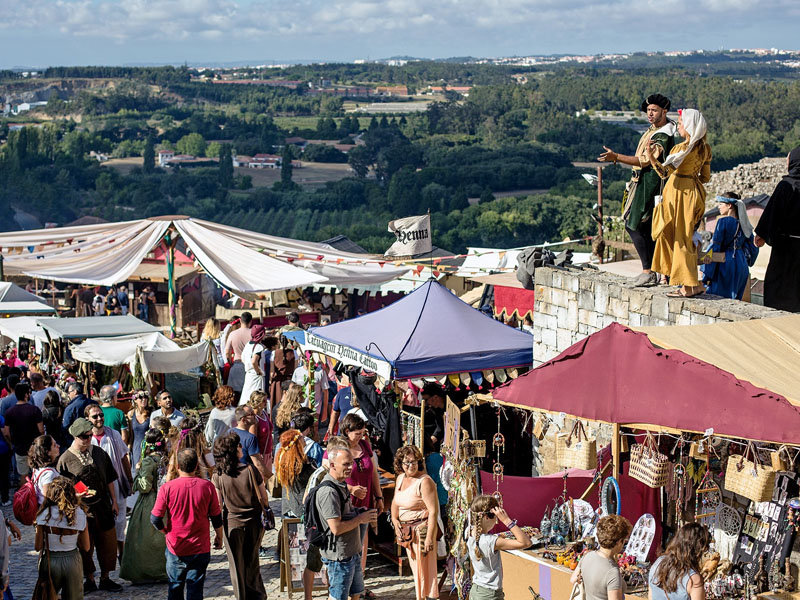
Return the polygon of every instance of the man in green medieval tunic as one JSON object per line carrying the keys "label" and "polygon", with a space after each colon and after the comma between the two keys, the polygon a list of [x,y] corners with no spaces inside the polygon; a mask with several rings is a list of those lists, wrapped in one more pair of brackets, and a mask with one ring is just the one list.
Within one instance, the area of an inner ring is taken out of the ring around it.
{"label": "man in green medieval tunic", "polygon": [[632,166],[633,173],[623,198],[623,217],[626,229],[640,258],[643,272],[634,279],[634,286],[652,286],[658,284],[658,275],[651,270],[651,266],[655,243],[651,235],[652,213],[655,203],[655,197],[661,193],[662,184],[660,178],[650,165],[644,151],[648,144],[654,145],[654,155],[661,160],[667,155],[674,145],[674,137],[677,132],[675,123],[666,117],[670,107],[670,100],[659,94],[653,94],[642,103],[641,110],[646,113],[650,126],[641,136],[635,155],[631,156],[621,155],[604,146],[605,152],[598,157],[598,161],[620,163]]}

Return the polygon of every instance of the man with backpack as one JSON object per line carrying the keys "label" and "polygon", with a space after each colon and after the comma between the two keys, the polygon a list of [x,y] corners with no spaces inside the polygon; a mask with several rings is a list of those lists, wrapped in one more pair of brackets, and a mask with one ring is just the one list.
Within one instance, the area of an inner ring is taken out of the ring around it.
{"label": "man with backpack", "polygon": [[356,600],[364,590],[363,575],[361,566],[362,534],[360,525],[377,524],[377,511],[373,509],[357,512],[352,504],[346,481],[351,474],[354,462],[349,449],[336,447],[328,450],[329,471],[318,487],[311,491],[306,500],[305,520],[307,537],[311,543],[320,547],[322,560],[327,568],[329,583],[329,597],[333,600]]}

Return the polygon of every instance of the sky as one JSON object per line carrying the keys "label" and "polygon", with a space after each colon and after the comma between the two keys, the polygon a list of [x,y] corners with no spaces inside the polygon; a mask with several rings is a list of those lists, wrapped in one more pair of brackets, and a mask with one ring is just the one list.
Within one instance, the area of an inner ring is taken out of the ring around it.
{"label": "sky", "polygon": [[735,48],[799,49],[800,2],[794,0],[519,0],[19,0],[0,0],[0,68],[101,64],[202,64],[219,63],[264,64],[307,61],[340,62],[401,56],[440,58],[459,56],[491,57],[539,54],[591,54],[617,52]]}

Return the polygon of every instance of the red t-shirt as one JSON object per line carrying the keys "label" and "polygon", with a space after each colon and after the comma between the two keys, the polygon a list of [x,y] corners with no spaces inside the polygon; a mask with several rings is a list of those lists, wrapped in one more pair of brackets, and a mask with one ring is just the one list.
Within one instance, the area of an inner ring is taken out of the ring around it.
{"label": "red t-shirt", "polygon": [[175,556],[184,556],[211,552],[209,518],[220,514],[220,508],[215,488],[210,481],[195,477],[180,477],[164,484],[159,490],[152,514],[157,517],[164,517],[166,529],[166,546]]}

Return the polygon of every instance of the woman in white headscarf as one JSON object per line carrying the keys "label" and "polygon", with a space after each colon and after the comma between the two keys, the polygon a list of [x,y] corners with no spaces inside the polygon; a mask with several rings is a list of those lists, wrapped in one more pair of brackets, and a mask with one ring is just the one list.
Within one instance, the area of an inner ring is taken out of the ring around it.
{"label": "woman in white headscarf", "polygon": [[669,277],[670,284],[680,286],[678,290],[668,296],[689,298],[706,292],[698,277],[698,253],[694,236],[705,210],[705,190],[703,184],[710,180],[711,150],[705,139],[707,129],[705,119],[699,111],[694,109],[684,109],[680,114],[677,128],[684,141],[674,147],[663,163],[659,162],[655,152],[648,147],[644,153],[653,167],[665,183],[663,190],[663,201],[656,206],[653,215],[652,235],[656,243],[653,259],[652,270]]}
{"label": "woman in white headscarf", "polygon": [[754,243],[752,224],[749,221],[744,203],[735,192],[727,192],[717,198],[720,216],[716,223],[711,250],[725,254],[725,261],[720,263],[712,262],[706,257],[701,268],[703,275],[703,281],[708,287],[708,293],[732,299],[742,299],[749,277],[749,267],[754,264],[758,254],[758,249]]}

